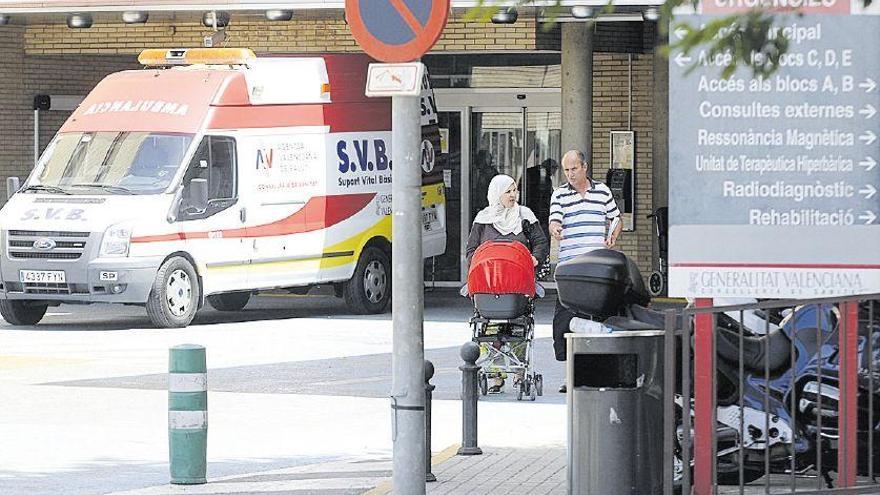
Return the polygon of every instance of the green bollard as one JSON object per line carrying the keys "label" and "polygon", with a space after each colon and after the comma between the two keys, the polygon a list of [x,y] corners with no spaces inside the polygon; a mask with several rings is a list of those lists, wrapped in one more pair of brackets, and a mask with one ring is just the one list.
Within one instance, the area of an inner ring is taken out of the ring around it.
{"label": "green bollard", "polygon": [[168,406],[170,471],[172,484],[206,484],[207,410],[207,384],[206,353],[203,345],[185,344],[170,348],[169,373],[169,399]]}

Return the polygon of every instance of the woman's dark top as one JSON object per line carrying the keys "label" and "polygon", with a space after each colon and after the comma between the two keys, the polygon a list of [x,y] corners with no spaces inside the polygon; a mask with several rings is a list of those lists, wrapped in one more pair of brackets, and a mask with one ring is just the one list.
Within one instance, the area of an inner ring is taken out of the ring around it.
{"label": "woman's dark top", "polygon": [[479,246],[484,242],[494,240],[516,240],[526,246],[538,261],[538,267],[542,264],[549,254],[550,249],[549,242],[543,232],[539,223],[530,223],[526,221],[523,224],[523,230],[518,234],[501,235],[492,224],[473,223],[466,248],[467,263],[469,267],[472,256]]}

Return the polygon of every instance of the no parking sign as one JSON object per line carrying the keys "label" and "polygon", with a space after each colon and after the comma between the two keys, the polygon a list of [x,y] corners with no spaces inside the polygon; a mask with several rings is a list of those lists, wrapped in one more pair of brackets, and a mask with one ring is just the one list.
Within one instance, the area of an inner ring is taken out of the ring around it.
{"label": "no parking sign", "polygon": [[417,60],[433,46],[439,38],[446,24],[450,8],[450,0],[346,0],[345,8],[346,18],[355,39],[367,54],[378,60],[391,63]]}

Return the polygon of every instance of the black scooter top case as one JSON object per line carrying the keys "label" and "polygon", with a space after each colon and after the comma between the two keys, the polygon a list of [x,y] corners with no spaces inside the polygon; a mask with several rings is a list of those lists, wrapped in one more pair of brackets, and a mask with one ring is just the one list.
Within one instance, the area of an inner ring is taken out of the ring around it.
{"label": "black scooter top case", "polygon": [[650,300],[640,273],[636,265],[621,252],[607,249],[599,249],[579,256],[558,265],[555,272],[555,277],[560,302],[563,306],[580,315],[600,319],[619,314],[625,305],[630,304],[646,305]]}

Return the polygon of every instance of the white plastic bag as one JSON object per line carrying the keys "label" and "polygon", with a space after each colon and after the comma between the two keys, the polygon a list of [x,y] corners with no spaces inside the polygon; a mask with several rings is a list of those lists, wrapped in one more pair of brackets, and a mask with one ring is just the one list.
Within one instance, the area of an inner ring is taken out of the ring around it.
{"label": "white plastic bag", "polygon": [[577,317],[573,317],[571,320],[569,325],[571,332],[581,334],[603,334],[612,332],[611,328],[596,321],[581,318]]}

